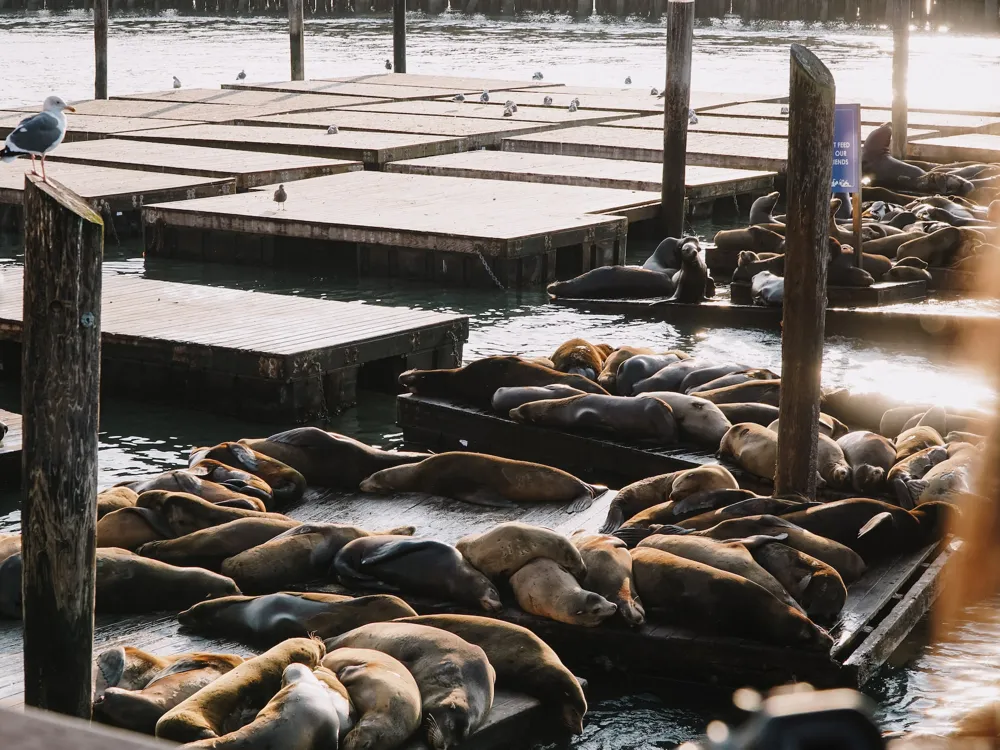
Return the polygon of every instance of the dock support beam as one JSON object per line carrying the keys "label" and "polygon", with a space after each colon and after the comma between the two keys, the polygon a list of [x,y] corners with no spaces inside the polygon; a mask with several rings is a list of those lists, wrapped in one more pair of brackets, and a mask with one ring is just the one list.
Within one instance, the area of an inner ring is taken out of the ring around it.
{"label": "dock support beam", "polygon": [[393,58],[394,71],[398,73],[406,73],[406,0],[393,0]]}
{"label": "dock support beam", "polygon": [[103,222],[80,198],[58,183],[43,183],[40,177],[27,174],[23,200],[25,244],[22,373],[23,440],[22,573],[23,608],[24,700],[27,705],[89,719],[91,706],[95,589],[96,518],[100,360],[101,267],[103,251]]}
{"label": "dock support beam", "polygon": [[689,120],[693,33],[695,10],[694,0],[669,0],[667,7],[667,35],[666,50],[667,58],[664,105],[663,167],[662,172],[661,204],[662,228],[665,236],[682,237],[684,233],[685,205],[685,184],[687,133]]}
{"label": "dock support beam", "polygon": [[831,73],[814,54],[800,45],[792,44],[791,52],[787,194],[786,256],[782,332],[782,360],[777,467],[775,481],[777,495],[798,494],[814,499],[816,494],[818,428],[826,304],[829,220],[834,132],[835,84]]}
{"label": "dock support beam", "polygon": [[892,4],[893,48],[892,95],[892,153],[895,158],[902,160],[906,158],[908,134],[907,78],[909,55],[909,27],[911,16],[911,0],[891,0]]}
{"label": "dock support beam", "polygon": [[288,0],[290,45],[291,79],[295,81],[305,80],[304,68],[304,5],[303,0]]}
{"label": "dock support beam", "polygon": [[93,10],[95,51],[95,99],[108,99],[108,37],[109,9],[108,0],[94,0]]}

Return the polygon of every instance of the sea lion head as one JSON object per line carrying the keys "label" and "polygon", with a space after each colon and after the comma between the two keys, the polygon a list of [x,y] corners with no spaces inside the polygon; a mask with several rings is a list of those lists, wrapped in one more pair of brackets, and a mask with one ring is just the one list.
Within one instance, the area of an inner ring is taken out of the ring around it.
{"label": "sea lion head", "polygon": [[855,490],[859,492],[873,491],[881,487],[885,480],[885,471],[882,467],[878,467],[867,464],[861,464],[853,468],[853,485]]}
{"label": "sea lion head", "polygon": [[598,594],[591,592],[587,592],[580,607],[574,614],[578,623],[586,627],[590,627],[598,625],[613,615],[617,612],[617,606]]}
{"label": "sea lion head", "polygon": [[700,252],[700,247],[696,238],[686,238],[679,251],[682,262],[691,262],[696,260]]}
{"label": "sea lion head", "polygon": [[850,487],[852,471],[848,464],[841,462],[833,467],[831,474],[830,484],[834,487]]}
{"label": "sea lion head", "polygon": [[307,681],[314,677],[312,669],[305,665],[300,663],[294,663],[288,665],[282,674],[282,688],[286,687],[291,684]]}
{"label": "sea lion head", "polygon": [[425,717],[426,734],[429,743],[434,750],[447,750],[463,743],[470,733],[468,704],[465,699],[456,694],[449,699],[445,700],[431,712],[427,713]]}
{"label": "sea lion head", "polygon": [[359,486],[360,491],[374,493],[385,493],[397,490],[413,472],[413,465],[403,465],[397,467],[393,467],[376,472],[361,482]]}
{"label": "sea lion head", "polygon": [[892,123],[885,123],[872,131],[865,140],[862,149],[862,161],[864,165],[881,157],[887,156],[889,154],[892,135]]}
{"label": "sea lion head", "polygon": [[406,388],[412,393],[417,393],[419,389],[419,385],[425,380],[425,372],[417,369],[411,369],[400,374],[398,378],[398,383],[402,386]]}
{"label": "sea lion head", "polygon": [[479,598],[480,606],[485,610],[492,613],[499,613],[504,608],[497,589],[490,583],[484,590]]}
{"label": "sea lion head", "polygon": [[21,619],[22,613],[22,558],[20,553],[16,553],[5,560],[0,566],[0,616],[15,619]]}

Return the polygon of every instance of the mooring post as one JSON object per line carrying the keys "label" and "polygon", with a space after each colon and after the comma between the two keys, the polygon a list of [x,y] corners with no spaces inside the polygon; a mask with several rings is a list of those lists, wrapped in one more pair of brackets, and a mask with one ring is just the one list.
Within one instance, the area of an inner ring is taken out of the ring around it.
{"label": "mooring post", "polygon": [[101,267],[103,248],[103,221],[77,196],[56,182],[43,183],[40,177],[27,174],[23,199],[24,231],[24,275],[22,365],[23,454],[22,555],[24,700],[27,705],[90,719],[95,589],[95,549],[100,359]]}
{"label": "mooring post", "polygon": [[829,71],[813,53],[794,43],[791,48],[787,190],[786,254],[782,331],[782,356],[777,467],[775,481],[777,495],[798,494],[814,499],[816,491],[818,427],[826,303],[829,221],[834,133],[835,83]]}
{"label": "mooring post", "polygon": [[303,0],[287,0],[289,20],[291,75],[292,80],[304,80],[304,5]]}
{"label": "mooring post", "polygon": [[95,99],[108,99],[108,34],[109,12],[108,0],[94,0],[93,12],[94,24],[95,58]]}
{"label": "mooring post", "polygon": [[667,6],[666,77],[664,93],[664,122],[661,200],[662,228],[665,236],[680,237],[684,235],[686,150],[690,107],[690,92],[693,33],[695,10],[694,0],[669,0]]}
{"label": "mooring post", "polygon": [[892,18],[893,34],[892,109],[892,154],[896,159],[906,159],[908,132],[907,78],[909,54],[909,27],[911,16],[911,0],[893,0],[893,14]]}
{"label": "mooring post", "polygon": [[394,71],[398,73],[406,73],[406,0],[393,0],[393,55]]}

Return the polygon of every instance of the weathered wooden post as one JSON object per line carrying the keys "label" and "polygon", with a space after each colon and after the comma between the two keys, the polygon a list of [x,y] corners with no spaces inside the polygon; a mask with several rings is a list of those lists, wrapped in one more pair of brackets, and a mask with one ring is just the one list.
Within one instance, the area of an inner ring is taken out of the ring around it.
{"label": "weathered wooden post", "polygon": [[406,73],[406,0],[393,0],[393,55],[394,71],[398,73]]}
{"label": "weathered wooden post", "polygon": [[109,12],[108,0],[94,0],[93,12],[94,20],[95,62],[95,99],[108,99],[108,94],[108,34]]}
{"label": "weathered wooden post", "polygon": [[892,15],[893,36],[892,109],[892,155],[898,159],[905,159],[907,150],[908,128],[907,81],[909,50],[909,26],[911,18],[911,0],[893,0]]}
{"label": "weathered wooden post", "polygon": [[791,51],[789,137],[788,143],[786,253],[782,331],[782,359],[777,468],[775,482],[777,495],[797,493],[812,498],[816,492],[818,427],[826,303],[828,236],[834,132],[835,83],[829,71],[815,55],[801,45],[792,44]]}
{"label": "weathered wooden post", "polygon": [[690,105],[690,90],[695,0],[669,0],[667,7],[666,77],[664,93],[664,125],[661,200],[662,228],[665,236],[680,237],[684,234],[686,152]]}
{"label": "weathered wooden post", "polygon": [[304,80],[305,76],[304,69],[304,13],[303,0],[287,0],[289,20],[290,46],[291,74],[291,80]]}
{"label": "weathered wooden post", "polygon": [[1000,3],[996,0],[984,0],[984,15],[988,30],[996,27],[1000,18]]}
{"label": "weathered wooden post", "polygon": [[27,174],[23,199],[25,248],[22,360],[23,464],[22,554],[24,694],[25,704],[83,718],[91,716],[91,685],[95,590],[95,553],[100,357],[101,267],[103,248],[103,224],[100,216],[62,185]]}

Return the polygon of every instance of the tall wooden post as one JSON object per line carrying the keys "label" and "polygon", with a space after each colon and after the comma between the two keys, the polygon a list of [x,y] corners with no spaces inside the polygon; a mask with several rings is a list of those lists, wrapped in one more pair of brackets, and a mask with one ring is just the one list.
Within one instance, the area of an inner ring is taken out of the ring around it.
{"label": "tall wooden post", "polygon": [[911,0],[892,0],[893,54],[892,88],[893,92],[892,103],[892,153],[894,157],[901,160],[906,158],[908,129],[907,80],[909,53],[909,26],[911,18]]}
{"label": "tall wooden post", "polygon": [[95,62],[95,99],[108,99],[108,34],[109,12],[108,0],[94,0],[93,12],[94,22]]}
{"label": "tall wooden post", "polygon": [[291,75],[291,80],[304,80],[305,76],[304,69],[304,15],[303,0],[287,0],[289,20]]}
{"label": "tall wooden post", "polygon": [[984,0],[984,15],[988,30],[989,29],[994,29],[997,25],[1000,18],[1000,3],[996,0]]}
{"label": "tall wooden post", "polygon": [[406,0],[393,0],[393,55],[394,71],[398,73],[406,73]]}
{"label": "tall wooden post", "polygon": [[775,481],[777,495],[797,493],[813,499],[816,492],[818,427],[826,303],[829,220],[834,131],[835,83],[829,71],[815,55],[801,45],[793,44],[791,50],[789,137],[788,143],[786,253],[782,332],[782,360],[777,467]]}
{"label": "tall wooden post", "polygon": [[664,111],[663,160],[661,196],[662,229],[666,236],[680,237],[684,234],[686,150],[690,105],[690,91],[693,32],[695,13],[694,0],[669,0],[667,7],[666,77],[664,93]]}
{"label": "tall wooden post", "polygon": [[23,199],[25,246],[22,360],[23,461],[22,558],[24,681],[25,704],[83,718],[91,716],[91,687],[95,589],[95,553],[100,359],[101,267],[103,248],[103,223],[99,215],[62,185],[27,174]]}

